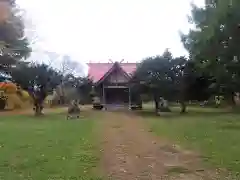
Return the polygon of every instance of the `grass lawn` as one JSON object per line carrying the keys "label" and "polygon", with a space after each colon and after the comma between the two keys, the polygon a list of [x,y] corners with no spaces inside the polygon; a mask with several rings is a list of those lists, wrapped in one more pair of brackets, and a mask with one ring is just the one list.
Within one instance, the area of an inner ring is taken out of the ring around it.
{"label": "grass lawn", "polygon": [[96,172],[95,168],[98,163],[99,157],[99,151],[97,148],[97,143],[95,129],[95,122],[91,119],[87,119],[75,121],[67,121],[63,115],[59,114],[51,114],[41,118],[34,118],[31,116],[26,116],[22,115],[18,116],[0,116],[0,179],[9,180],[89,180],[97,180]]}
{"label": "grass lawn", "polygon": [[188,113],[185,115],[179,115],[179,109],[177,113],[174,108],[174,113],[162,115],[162,117],[150,116],[149,112],[142,112],[141,115],[148,119],[151,127],[151,130],[159,135],[170,139],[189,148],[191,148],[201,153],[205,160],[213,164],[217,167],[221,167],[226,168],[231,171],[238,173],[240,172],[240,114],[228,113],[221,110],[206,108],[198,108],[190,108]]}

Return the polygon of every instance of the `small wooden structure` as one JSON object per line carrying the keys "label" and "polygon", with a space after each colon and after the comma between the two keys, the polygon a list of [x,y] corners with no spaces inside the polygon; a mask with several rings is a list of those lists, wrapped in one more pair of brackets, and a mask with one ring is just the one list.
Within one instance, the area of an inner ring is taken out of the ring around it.
{"label": "small wooden structure", "polygon": [[[90,71],[89,76],[93,78],[95,84],[94,87],[95,93],[97,94],[101,101],[101,103],[105,109],[112,108],[124,107],[128,107],[130,110],[133,103],[134,104],[133,98],[132,97],[133,95],[131,91],[131,87],[129,81],[131,80],[131,76],[130,72],[133,73],[133,72],[136,68],[136,64],[134,63],[127,63],[115,62],[113,63],[103,63],[105,65],[105,69],[101,69],[102,63],[99,63],[99,71],[104,70],[107,72],[95,73],[95,74],[99,75],[98,78],[96,76],[94,77],[91,76],[91,66],[97,67],[97,63],[93,64],[93,63],[88,64],[90,67]],[[106,71],[106,66],[110,67]],[[126,69],[123,68],[125,67]],[[127,69],[128,71],[125,70]]]}

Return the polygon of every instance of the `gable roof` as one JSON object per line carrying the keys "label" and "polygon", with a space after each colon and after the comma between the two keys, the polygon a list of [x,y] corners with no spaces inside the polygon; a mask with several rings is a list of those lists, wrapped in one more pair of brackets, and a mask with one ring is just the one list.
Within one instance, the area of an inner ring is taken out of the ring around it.
{"label": "gable roof", "polygon": [[[93,82],[95,83],[97,82],[104,77],[106,73],[108,73],[110,69],[114,66],[115,63],[89,63],[87,64],[89,68],[88,73],[89,77],[92,78]],[[137,64],[138,63],[117,63],[121,68],[121,69],[129,75],[130,75],[136,70]]]}
{"label": "gable roof", "polygon": [[99,81],[97,81],[97,84],[99,84],[103,82],[113,71],[117,69],[121,71],[125,77],[129,80],[130,78],[130,74],[126,73],[122,68],[120,65],[120,63],[116,62],[115,62],[112,67],[107,71],[109,72],[106,72],[102,78],[101,77]]}

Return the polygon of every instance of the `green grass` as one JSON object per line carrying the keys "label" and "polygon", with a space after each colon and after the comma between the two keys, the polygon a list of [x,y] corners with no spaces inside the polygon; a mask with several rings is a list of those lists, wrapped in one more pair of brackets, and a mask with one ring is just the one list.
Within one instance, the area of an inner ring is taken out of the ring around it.
{"label": "green grass", "polygon": [[95,167],[97,166],[99,158],[99,152],[97,148],[97,141],[95,137],[95,122],[91,119],[87,119],[75,121],[67,121],[63,115],[59,114],[53,114],[38,118],[34,118],[31,116],[1,116],[0,121],[0,179],[9,180],[89,180],[97,180],[96,172]]}
{"label": "green grass", "polygon": [[240,171],[240,114],[236,114],[221,110],[206,108],[198,108],[194,107],[189,109],[189,112],[185,115],[181,115],[174,108],[174,112],[169,114],[164,114],[163,116],[159,117],[150,114],[149,111],[141,112],[142,116],[146,117],[151,127],[151,131],[155,132],[158,135],[174,141],[188,148],[192,148],[203,155],[204,160],[211,163],[217,167],[224,168],[234,172],[239,173]]}

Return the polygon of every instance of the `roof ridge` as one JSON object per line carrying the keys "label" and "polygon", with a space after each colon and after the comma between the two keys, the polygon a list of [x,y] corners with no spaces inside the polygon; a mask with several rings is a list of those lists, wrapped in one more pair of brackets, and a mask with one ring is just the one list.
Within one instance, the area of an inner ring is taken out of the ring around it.
{"label": "roof ridge", "polygon": [[95,63],[87,63],[88,67],[88,75],[93,78],[93,81],[97,82],[99,80],[111,69],[113,65],[117,63],[126,73],[130,74],[136,70],[137,66],[138,63],[131,62],[129,63],[125,62],[119,63],[121,62],[109,63],[105,63],[107,62],[101,63],[97,62]]}
{"label": "roof ridge", "polygon": [[112,64],[116,63],[123,64],[139,64],[136,62],[119,62],[117,61],[112,63],[110,62],[95,62],[85,63],[88,64]]}

